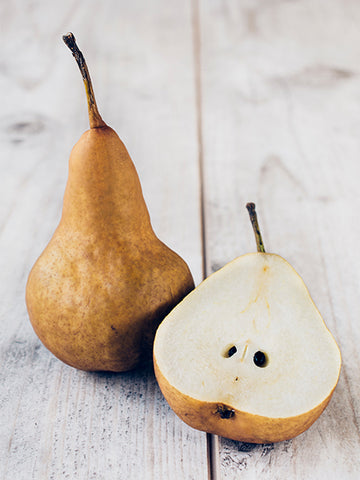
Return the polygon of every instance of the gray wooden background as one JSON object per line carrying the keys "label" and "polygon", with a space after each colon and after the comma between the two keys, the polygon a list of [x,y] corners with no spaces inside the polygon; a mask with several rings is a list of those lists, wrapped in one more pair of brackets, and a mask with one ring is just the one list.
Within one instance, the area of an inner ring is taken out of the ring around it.
{"label": "gray wooden background", "polygon": [[[360,310],[359,193],[360,165],[360,3],[355,0],[172,0],[36,1],[0,1],[0,163],[1,182],[0,197],[0,480],[54,479],[141,480],[359,479],[360,475]],[[256,202],[267,250],[284,256],[302,276],[342,351],[343,365],[339,384],[327,410],[308,431],[292,441],[271,445],[246,444],[206,435],[183,424],[171,411],[158,388],[151,369],[123,374],[95,374],[78,371],[59,362],[40,343],[29,324],[24,301],[25,284],[30,268],[47,243],[60,218],[70,150],[88,125],[84,88],[76,64],[60,38],[67,31],[73,31],[89,65],[101,114],[126,143],[139,173],[155,231],[161,239],[185,258],[197,283],[236,256],[256,249],[245,206],[248,201]]]}

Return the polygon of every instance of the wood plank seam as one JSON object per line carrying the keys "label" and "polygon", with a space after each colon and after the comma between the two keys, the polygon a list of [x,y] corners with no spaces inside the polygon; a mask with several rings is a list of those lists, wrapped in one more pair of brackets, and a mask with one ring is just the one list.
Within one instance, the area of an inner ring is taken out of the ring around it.
{"label": "wood plank seam", "polygon": [[[201,65],[201,30],[200,21],[199,0],[192,0],[192,20],[193,42],[193,48],[195,87],[196,114],[197,120],[198,162],[200,185],[200,208],[202,259],[202,274],[204,280],[207,276],[207,260],[206,237],[205,193],[204,168],[203,133],[202,110],[202,88]],[[217,436],[208,433],[206,434],[207,452],[207,460],[209,480],[218,480],[220,476],[219,444]]]}

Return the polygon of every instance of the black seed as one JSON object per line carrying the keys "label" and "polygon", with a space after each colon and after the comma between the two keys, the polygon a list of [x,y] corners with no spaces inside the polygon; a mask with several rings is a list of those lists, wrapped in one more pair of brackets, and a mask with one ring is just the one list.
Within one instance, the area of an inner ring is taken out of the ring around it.
{"label": "black seed", "polygon": [[256,366],[261,367],[267,366],[266,365],[267,361],[266,356],[262,351],[257,351],[254,355],[253,360]]}
{"label": "black seed", "polygon": [[237,351],[237,350],[236,346],[232,346],[228,351],[227,356],[230,357],[234,355]]}

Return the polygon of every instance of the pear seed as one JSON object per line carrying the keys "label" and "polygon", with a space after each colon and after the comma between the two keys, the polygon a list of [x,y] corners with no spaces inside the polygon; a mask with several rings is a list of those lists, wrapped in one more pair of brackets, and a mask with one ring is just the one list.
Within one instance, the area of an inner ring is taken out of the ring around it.
{"label": "pear seed", "polygon": [[230,357],[234,355],[237,351],[237,350],[236,346],[232,346],[228,351],[227,353],[227,357]]}
{"label": "pear seed", "polygon": [[265,367],[267,364],[267,358],[264,352],[260,351],[257,351],[254,355],[253,360],[256,366],[261,367]]}

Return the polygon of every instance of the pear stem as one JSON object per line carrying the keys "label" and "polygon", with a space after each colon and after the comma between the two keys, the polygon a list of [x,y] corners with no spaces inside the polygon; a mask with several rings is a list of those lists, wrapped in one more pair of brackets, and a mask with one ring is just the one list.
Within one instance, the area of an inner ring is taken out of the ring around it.
{"label": "pear stem", "polygon": [[86,92],[88,107],[90,128],[98,128],[106,126],[99,113],[96,102],[91,80],[89,72],[83,55],[76,44],[76,40],[73,34],[70,32],[62,37],[64,42],[68,47],[71,51],[77,63],[83,78],[84,83]]}
{"label": "pear stem", "polygon": [[247,203],[246,207],[249,213],[250,219],[253,229],[255,236],[257,247],[257,251],[263,253],[265,253],[265,249],[260,230],[254,203]]}

